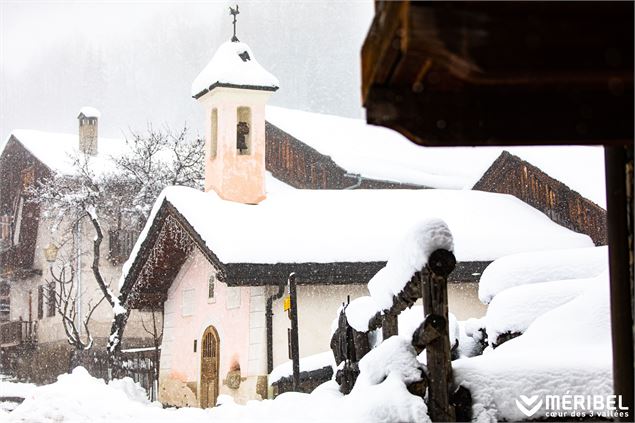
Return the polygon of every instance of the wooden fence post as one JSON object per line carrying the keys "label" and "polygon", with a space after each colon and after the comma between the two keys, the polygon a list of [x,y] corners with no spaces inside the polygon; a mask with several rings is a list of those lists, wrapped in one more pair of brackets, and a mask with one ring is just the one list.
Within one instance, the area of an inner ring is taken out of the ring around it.
{"label": "wooden fence post", "polygon": [[456,420],[455,411],[449,402],[449,390],[452,383],[451,353],[448,322],[448,302],[447,277],[452,271],[457,263],[453,253],[446,250],[436,250],[429,256],[427,268],[427,275],[422,271],[422,291],[425,316],[439,316],[443,318],[442,323],[438,328],[439,336],[433,338],[426,346],[426,352],[429,384],[428,391],[428,409],[430,418],[434,422],[450,422]]}
{"label": "wooden fence post", "polygon": [[388,313],[383,316],[382,329],[382,337],[384,340],[394,335],[398,335],[398,315],[396,314]]}

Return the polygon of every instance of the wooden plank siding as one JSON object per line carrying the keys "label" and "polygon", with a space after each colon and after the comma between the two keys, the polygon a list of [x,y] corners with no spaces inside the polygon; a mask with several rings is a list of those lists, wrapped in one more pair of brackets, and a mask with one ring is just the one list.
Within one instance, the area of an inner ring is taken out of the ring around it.
{"label": "wooden plank siding", "polygon": [[511,194],[547,215],[554,222],[572,230],[589,235],[596,245],[607,245],[607,211],[584,197],[561,182],[551,177],[535,166],[504,150],[482,177],[474,186],[473,190],[478,190],[498,193]]}
{"label": "wooden plank siding", "polygon": [[369,189],[419,189],[428,187],[412,184],[407,184],[391,181],[379,180],[352,174],[338,165],[328,156],[323,154],[270,123],[266,121],[266,152],[265,157],[267,170],[271,172],[273,176],[285,183],[299,189],[344,189],[348,188]]}
{"label": "wooden plank siding", "polygon": [[[50,175],[50,171],[27,150],[12,136],[9,141],[0,159],[0,215],[7,216],[12,223],[10,239],[6,244],[6,248],[0,251],[0,275],[9,272],[18,273],[32,270],[40,216],[40,205],[28,201],[28,191],[29,185]],[[20,198],[24,198],[21,217],[18,242],[14,244],[14,235]]]}

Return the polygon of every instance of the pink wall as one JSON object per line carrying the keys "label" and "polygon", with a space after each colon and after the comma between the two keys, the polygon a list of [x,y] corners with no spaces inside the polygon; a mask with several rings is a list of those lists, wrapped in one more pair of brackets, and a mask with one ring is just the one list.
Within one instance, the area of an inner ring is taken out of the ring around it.
{"label": "pink wall", "polygon": [[[162,358],[166,355],[165,370],[162,362],[162,371],[168,371],[162,375],[185,382],[198,381],[200,377],[201,337],[208,326],[213,325],[218,332],[220,340],[220,386],[234,362],[238,362],[243,376],[248,370],[249,333],[249,288],[229,288],[223,283],[215,281],[215,302],[208,301],[208,278],[216,271],[197,250],[183,267],[169,291],[165,308],[166,312]],[[193,314],[183,317],[183,299],[184,291],[194,289]],[[227,297],[230,290],[240,290],[240,307],[227,309]],[[197,339],[197,352],[193,352],[193,342]]]}
{"label": "pink wall", "polygon": [[[265,199],[265,105],[272,92],[267,91],[227,88],[216,88],[199,99],[205,111],[206,152],[205,157],[205,191],[213,190],[223,199],[249,204],[256,204]],[[250,130],[251,146],[249,155],[238,155],[236,148],[236,137],[237,111],[239,107],[248,107],[251,111],[251,125]],[[217,139],[216,156],[212,157],[211,152],[212,136],[212,112],[217,109]]]}

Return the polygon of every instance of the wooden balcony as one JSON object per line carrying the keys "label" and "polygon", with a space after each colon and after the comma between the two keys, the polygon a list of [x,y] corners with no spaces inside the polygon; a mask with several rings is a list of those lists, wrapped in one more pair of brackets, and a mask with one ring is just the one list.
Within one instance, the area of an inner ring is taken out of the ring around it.
{"label": "wooden balcony", "polygon": [[20,345],[34,345],[37,341],[37,321],[11,321],[0,324],[0,347],[10,347]]}

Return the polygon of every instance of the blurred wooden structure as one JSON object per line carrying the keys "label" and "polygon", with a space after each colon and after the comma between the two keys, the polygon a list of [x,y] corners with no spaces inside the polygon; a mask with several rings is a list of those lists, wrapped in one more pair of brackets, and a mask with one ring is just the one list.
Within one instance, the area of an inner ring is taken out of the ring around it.
{"label": "blurred wooden structure", "polygon": [[605,149],[613,343],[614,393],[624,396],[624,404],[633,410],[633,129],[634,123],[633,68],[634,42],[633,38],[634,2],[399,2],[375,1],[376,13],[362,50],[362,94],[368,122],[395,129],[417,144],[438,146],[535,145],[604,145]]}

